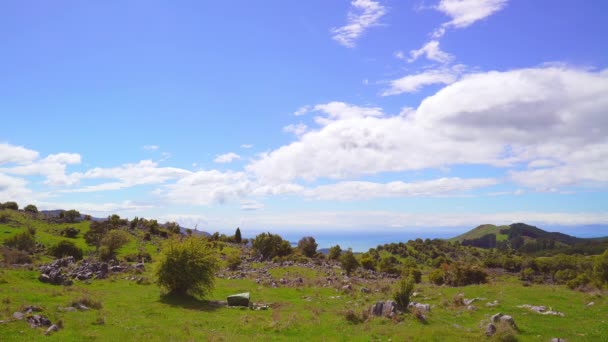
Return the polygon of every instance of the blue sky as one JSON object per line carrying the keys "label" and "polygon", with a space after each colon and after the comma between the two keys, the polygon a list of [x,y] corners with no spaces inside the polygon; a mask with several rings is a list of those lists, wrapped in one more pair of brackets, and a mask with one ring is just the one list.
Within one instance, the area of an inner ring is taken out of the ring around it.
{"label": "blue sky", "polygon": [[360,233],[364,231],[431,234],[489,223],[528,222],[552,228],[608,224],[608,50],[606,45],[608,5],[603,1],[529,1],[481,0],[387,1],[358,0],[350,1],[202,1],[7,2],[0,4],[0,114],[0,201],[17,200],[20,204],[35,203],[40,209],[73,208],[101,217],[112,213],[169,220],[200,229],[231,233],[237,225],[252,235],[265,229],[286,234]]}

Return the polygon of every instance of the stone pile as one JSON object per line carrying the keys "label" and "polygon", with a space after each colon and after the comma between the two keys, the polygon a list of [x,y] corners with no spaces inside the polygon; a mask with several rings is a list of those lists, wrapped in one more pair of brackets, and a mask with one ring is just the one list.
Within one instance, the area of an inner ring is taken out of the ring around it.
{"label": "stone pile", "polygon": [[136,264],[130,267],[118,265],[113,261],[108,262],[86,261],[76,262],[74,258],[70,256],[62,259],[57,259],[51,263],[40,267],[41,274],[39,278],[41,282],[57,285],[71,285],[75,279],[82,281],[96,279],[105,279],[109,273],[126,271],[131,268],[136,271],[142,271],[145,269],[143,264]]}

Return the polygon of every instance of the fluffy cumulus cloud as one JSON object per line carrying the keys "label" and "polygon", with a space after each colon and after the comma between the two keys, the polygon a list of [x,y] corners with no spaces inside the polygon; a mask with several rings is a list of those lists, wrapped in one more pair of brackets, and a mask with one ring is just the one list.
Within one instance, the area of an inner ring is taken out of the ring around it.
{"label": "fluffy cumulus cloud", "polygon": [[357,39],[369,28],[377,25],[381,17],[385,15],[387,9],[377,1],[369,0],[355,0],[350,3],[352,7],[348,15],[347,24],[341,27],[331,29],[332,38],[342,45],[350,48],[354,47]]}
{"label": "fluffy cumulus cloud", "polygon": [[229,153],[224,154],[216,156],[216,157],[214,160],[215,163],[230,163],[241,158],[239,155],[233,152],[229,152]]}
{"label": "fluffy cumulus cloud", "polygon": [[507,4],[507,0],[441,0],[435,8],[437,10],[451,18],[451,20],[441,25],[433,34],[436,38],[440,37],[444,34],[446,29],[450,27],[457,28],[462,28],[467,27],[478,21],[488,17],[504,8]]}
{"label": "fluffy cumulus cloud", "polygon": [[0,165],[13,163],[22,164],[31,162],[38,158],[38,152],[25,148],[21,146],[17,146],[5,143],[0,143]]}
{"label": "fluffy cumulus cloud", "polygon": [[22,201],[26,199],[29,200],[32,195],[32,191],[27,188],[27,181],[21,178],[13,177],[0,173],[0,202],[7,201]]}
{"label": "fluffy cumulus cloud", "polygon": [[[265,154],[247,166],[247,170],[261,179],[277,179],[287,182],[295,179],[314,180],[324,178],[340,179],[368,174],[396,171],[417,170],[463,164],[482,164],[500,167],[509,167],[536,161],[554,160],[557,166],[512,173],[512,178],[520,184],[532,186],[525,178],[537,176],[555,185],[576,185],[603,182],[608,170],[602,161],[608,148],[608,118],[605,114],[608,109],[608,72],[583,70],[564,67],[540,67],[500,72],[486,72],[470,74],[451,84],[424,100],[416,110],[408,115],[387,115],[378,108],[364,108],[336,102],[314,107],[326,115],[317,121],[321,126],[304,134],[296,141]],[[577,168],[591,171],[576,172]]]}
{"label": "fluffy cumulus cloud", "polygon": [[283,126],[283,131],[287,133],[292,133],[296,135],[297,136],[299,136],[303,134],[307,131],[308,127],[304,124],[303,123],[299,123],[297,124],[291,124],[284,127]]}
{"label": "fluffy cumulus cloud", "polygon": [[[81,158],[79,154],[71,153],[59,153],[57,154],[53,154],[41,159],[27,160],[21,160],[18,164],[3,168],[0,168],[0,172],[4,172],[9,174],[29,176],[34,175],[41,175],[46,177],[45,183],[51,185],[57,186],[72,185],[78,181],[66,174],[66,167],[71,164],[80,164]],[[37,152],[34,153],[37,157]]]}

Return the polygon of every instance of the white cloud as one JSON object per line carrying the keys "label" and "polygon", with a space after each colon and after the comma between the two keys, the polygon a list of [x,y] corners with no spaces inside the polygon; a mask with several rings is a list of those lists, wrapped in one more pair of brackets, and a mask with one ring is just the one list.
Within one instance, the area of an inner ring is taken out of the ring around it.
{"label": "white cloud", "polygon": [[306,114],[313,108],[309,105],[306,105],[299,108],[292,114],[295,116],[301,116]]}
{"label": "white cloud", "polygon": [[150,151],[158,150],[159,148],[159,146],[155,145],[144,145],[143,148],[145,150],[152,150]]}
{"label": "white cloud", "polygon": [[79,154],[71,153],[60,153],[56,154],[52,154],[42,159],[35,160],[15,166],[7,168],[0,168],[0,172],[19,175],[41,175],[46,177],[45,183],[50,185],[59,186],[70,185],[75,184],[78,180],[66,174],[66,166],[72,164],[80,164],[81,158]]}
{"label": "white cloud", "polygon": [[292,133],[297,136],[300,136],[305,133],[308,129],[307,125],[300,123],[296,124],[291,124],[284,127],[283,126],[283,131],[287,133]]}
{"label": "white cloud", "polygon": [[377,198],[402,197],[422,197],[445,196],[458,194],[478,188],[491,186],[497,184],[497,180],[489,178],[464,179],[460,178],[441,178],[432,180],[413,182],[409,183],[398,181],[386,183],[379,183],[359,181],[349,181],[320,186],[305,192],[306,196],[321,200],[363,200]]}
{"label": "white cloud", "polygon": [[38,202],[37,205],[39,210],[71,209],[75,209],[84,214],[89,214],[95,217],[104,217],[111,214],[121,214],[119,215],[127,214],[142,210],[155,208],[154,206],[149,204],[141,204],[127,200],[122,202],[102,203],[64,202],[60,203],[48,202]]}
{"label": "white cloud", "polygon": [[173,184],[166,185],[162,196],[171,202],[192,204],[197,205],[207,205],[215,203],[224,203],[228,201],[242,198],[250,194],[252,190],[252,182],[246,174],[242,172],[222,172],[215,170],[206,170],[193,173],[180,179]]}
{"label": "white cloud", "polygon": [[418,50],[414,50],[410,51],[410,58],[407,62],[411,63],[417,60],[420,56],[424,56],[428,59],[434,61],[444,64],[449,62],[453,60],[453,56],[441,50],[439,46],[439,41],[435,40],[431,40]]}
{"label": "white cloud", "polygon": [[32,191],[27,188],[27,181],[21,178],[13,177],[0,173],[0,202],[7,201],[14,201],[21,202],[25,200],[29,200],[33,195]]}
{"label": "white cloud", "polygon": [[19,146],[12,145],[5,143],[0,143],[0,165],[4,164],[15,163],[20,164],[32,162],[38,158],[38,152]]}
{"label": "white cloud", "polygon": [[452,19],[452,20],[443,24],[434,32],[433,36],[436,38],[440,37],[444,34],[446,29],[450,27],[457,28],[464,28],[469,26],[475,22],[483,19],[503,9],[507,5],[507,0],[441,0],[435,9],[443,13]]}
{"label": "white cloud", "polygon": [[336,102],[314,107],[326,115],[316,120],[321,126],[304,134],[294,142],[262,155],[247,166],[247,170],[261,179],[288,182],[295,179],[314,180],[322,178],[342,179],[361,175],[445,167],[460,164],[478,164],[505,167],[542,160],[554,160],[562,166],[523,173],[512,173],[511,178],[525,186],[533,186],[532,182],[525,182],[526,176],[538,175],[546,181],[538,183],[545,188],[564,185],[591,185],[604,183],[608,170],[606,163],[608,146],[608,96],[608,70],[599,72],[562,67],[541,67],[500,72],[485,72],[470,74],[423,100],[415,112],[407,115],[385,115],[380,108],[367,108]]}
{"label": "white cloud", "polygon": [[242,144],[240,147],[244,149],[249,149],[253,147],[253,145],[251,144]]}
{"label": "white cloud", "polygon": [[386,13],[386,8],[376,1],[370,0],[353,0],[351,3],[352,8],[348,14],[347,24],[341,27],[331,29],[332,37],[336,41],[343,46],[351,48],[355,46],[355,41],[369,28],[378,24],[378,22],[382,16]]}
{"label": "white cloud", "polygon": [[452,69],[443,68],[443,69],[428,70],[417,74],[408,75],[390,82],[390,88],[385,90],[380,94],[383,96],[387,96],[396,95],[404,93],[411,93],[416,92],[425,86],[436,84],[443,84],[445,85],[453,83],[457,80],[458,74]]}
{"label": "white cloud", "polygon": [[218,155],[214,160],[215,163],[230,163],[241,158],[238,154],[231,152],[228,153],[220,155]]}
{"label": "white cloud", "polygon": [[130,163],[111,168],[94,168],[82,173],[75,173],[70,175],[70,179],[78,181],[89,179],[108,179],[116,181],[93,185],[75,189],[67,189],[61,191],[63,192],[90,192],[114,190],[122,189],[139,185],[154,184],[161,184],[171,180],[178,179],[193,173],[190,171],[172,167],[158,167],[158,163],[150,160],[143,160],[135,164]]}

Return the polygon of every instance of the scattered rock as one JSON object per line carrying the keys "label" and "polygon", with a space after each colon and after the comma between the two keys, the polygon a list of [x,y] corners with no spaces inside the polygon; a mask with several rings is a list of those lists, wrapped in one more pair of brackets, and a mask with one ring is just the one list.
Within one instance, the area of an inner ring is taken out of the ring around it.
{"label": "scattered rock", "polygon": [[537,306],[526,304],[517,307],[522,308],[528,309],[531,311],[541,314],[546,315],[550,315],[561,316],[561,317],[565,316],[563,313],[551,310],[546,310],[548,309],[544,306]]}
{"label": "scattered rock", "polygon": [[353,290],[352,289],[352,288],[351,284],[347,284],[347,285],[342,286],[342,290],[347,291]]}
{"label": "scattered rock", "polygon": [[35,328],[43,326],[49,326],[51,325],[51,321],[47,318],[45,316],[39,315],[32,315],[27,318],[27,322],[29,323],[32,328]]}
{"label": "scattered rock", "polygon": [[44,310],[41,307],[33,305],[32,305],[25,307],[25,313],[28,314],[32,313],[33,312],[41,312]]}
{"label": "scattered rock", "polygon": [[496,327],[493,323],[489,323],[486,328],[485,334],[489,337],[489,336],[493,336],[496,332]]}
{"label": "scattered rock", "polygon": [[465,308],[467,308],[467,310],[471,311],[475,311],[478,309],[473,305],[469,305]]}
{"label": "scattered rock", "polygon": [[55,332],[59,330],[58,326],[54,324],[53,324],[46,330],[45,335],[49,335],[53,332]]}
{"label": "scattered rock", "polygon": [[395,302],[391,300],[384,301],[386,302],[379,301],[372,305],[369,311],[372,316],[392,318],[397,312],[397,306]]}
{"label": "scattered rock", "polygon": [[587,302],[586,306],[589,307],[594,305],[595,304],[593,301],[588,303]]}
{"label": "scattered rock", "polygon": [[415,308],[424,312],[427,312],[431,310],[430,304],[426,304],[414,302],[410,302],[408,305],[408,308]]}
{"label": "scattered rock", "polygon": [[227,301],[229,306],[241,306],[248,307],[250,302],[250,294],[251,293],[247,292],[246,293],[242,293],[233,295],[227,297]]}
{"label": "scattered rock", "polygon": [[17,320],[21,320],[24,319],[25,315],[24,313],[20,312],[16,312],[14,313],[13,313],[12,317]]}
{"label": "scattered rock", "polygon": [[566,342],[566,340],[561,338],[553,338],[549,341],[554,342]]}
{"label": "scattered rock", "polygon": [[363,293],[370,293],[371,291],[371,290],[365,287],[363,287],[359,290]]}
{"label": "scattered rock", "polygon": [[495,307],[499,305],[499,304],[498,300],[494,300],[493,302],[487,302],[486,305],[488,307]]}

